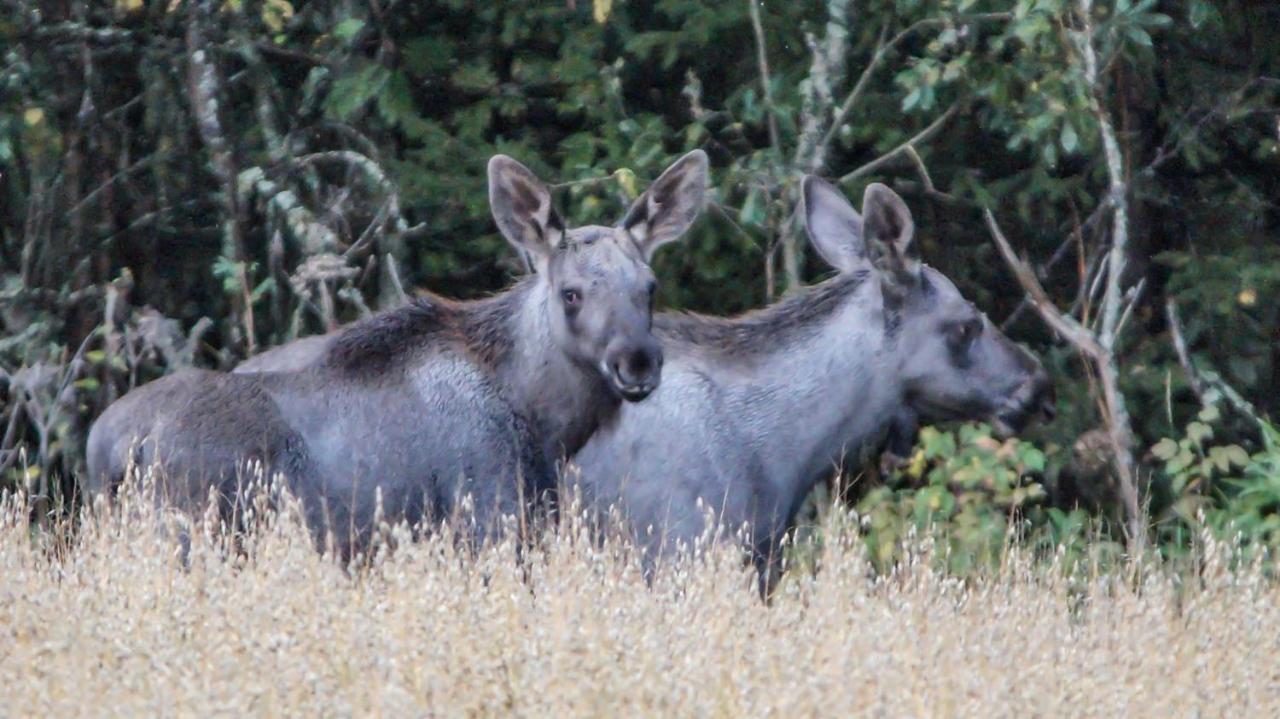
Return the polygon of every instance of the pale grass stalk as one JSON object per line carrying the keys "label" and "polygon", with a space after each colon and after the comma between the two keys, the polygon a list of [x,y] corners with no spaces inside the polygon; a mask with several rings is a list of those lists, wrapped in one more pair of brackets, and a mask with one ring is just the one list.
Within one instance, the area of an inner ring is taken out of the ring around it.
{"label": "pale grass stalk", "polygon": [[570,505],[560,524],[517,553],[510,541],[472,553],[460,548],[446,525],[414,543],[405,527],[384,527],[387,541],[366,568],[350,570],[318,554],[290,499],[279,512],[260,502],[251,511],[255,531],[231,543],[231,532],[194,523],[185,562],[175,553],[173,536],[155,530],[172,522],[143,490],[83,516],[83,525],[64,551],[49,552],[33,536],[24,497],[0,500],[0,677],[7,714],[64,716],[317,716],[761,716],[1280,716],[1280,592],[1264,562],[1233,563],[1233,546],[1206,534],[1199,542],[1199,568],[1192,574],[1150,564],[1135,573],[1066,567],[1063,554],[1040,557],[1012,541],[1003,562],[986,574],[962,579],[938,570],[941,549],[925,533],[907,542],[904,561],[891,573],[875,574],[865,558],[856,519],[836,510],[823,521],[813,572],[791,571],[768,604],[760,601],[740,551],[713,537],[697,556],[671,561],[646,585],[632,549],[608,536],[598,538]]}

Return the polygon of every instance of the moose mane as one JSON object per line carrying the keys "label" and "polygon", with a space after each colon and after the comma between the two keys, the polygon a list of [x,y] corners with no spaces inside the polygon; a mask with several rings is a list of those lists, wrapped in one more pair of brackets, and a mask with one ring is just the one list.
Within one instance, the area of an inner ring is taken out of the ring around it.
{"label": "moose mane", "polygon": [[689,345],[701,350],[739,357],[754,355],[812,332],[816,325],[836,312],[843,304],[870,276],[872,270],[863,269],[852,272],[842,273],[773,304],[730,318],[713,317],[690,312],[667,312],[655,316],[655,330],[663,341]]}
{"label": "moose mane", "polygon": [[497,366],[510,350],[513,342],[511,320],[536,278],[524,278],[511,288],[496,295],[478,300],[458,301],[431,294],[420,296],[401,307],[383,312],[352,324],[337,335],[327,349],[322,362],[324,366],[358,378],[378,377],[398,368],[425,349],[451,347],[464,352],[486,367]]}

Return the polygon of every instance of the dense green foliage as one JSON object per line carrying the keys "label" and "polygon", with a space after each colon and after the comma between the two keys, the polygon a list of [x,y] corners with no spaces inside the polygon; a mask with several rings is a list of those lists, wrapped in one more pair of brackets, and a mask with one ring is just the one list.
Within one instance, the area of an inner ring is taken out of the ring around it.
{"label": "dense green foliage", "polygon": [[[1098,109],[1116,126],[1128,214],[1128,305],[1115,353],[1136,436],[1137,474],[1156,536],[1178,547],[1206,516],[1224,528],[1235,519],[1271,541],[1280,536],[1280,478],[1275,431],[1254,417],[1280,410],[1280,207],[1280,39],[1280,7],[1256,0],[841,0],[761,3],[757,35],[748,1],[649,0],[292,2],[288,0],[56,2],[0,0],[0,479],[54,500],[70,492],[91,418],[128,388],[184,365],[226,368],[254,351],[390,306],[416,285],[463,298],[500,289],[520,268],[488,220],[483,168],[489,155],[508,152],[559,186],[558,200],[571,223],[609,222],[676,154],[701,146],[712,156],[715,197],[691,242],[660,254],[661,303],[722,314],[754,307],[825,270],[803,246],[792,215],[798,179],[808,170],[838,179],[854,199],[871,180],[892,184],[914,208],[920,253],[1014,336],[1041,350],[1059,383],[1059,420],[1005,446],[976,429],[925,433],[916,462],[857,498],[875,532],[900,532],[885,517],[954,524],[965,542],[996,546],[1011,526],[1044,529],[1120,517],[1099,429],[1098,380],[1083,361],[1020,304],[1023,293],[991,244],[980,210],[988,205],[1059,304],[1087,328],[1102,322],[1099,274],[1111,235],[1108,164]],[[1176,301],[1192,365],[1213,384],[1207,393],[1174,352],[1165,300]],[[1082,41],[1099,54],[1096,87],[1085,72]],[[1221,386],[1252,401],[1252,410],[1224,400]]]}

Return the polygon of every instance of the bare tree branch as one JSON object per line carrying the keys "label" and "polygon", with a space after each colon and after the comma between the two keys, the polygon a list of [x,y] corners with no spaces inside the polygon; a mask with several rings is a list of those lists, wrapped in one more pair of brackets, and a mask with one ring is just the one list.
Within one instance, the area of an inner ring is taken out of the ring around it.
{"label": "bare tree branch", "polygon": [[758,4],[759,0],[746,0],[748,8],[756,45],[758,67],[762,89],[762,93],[768,118],[768,128],[771,145],[776,153],[781,153],[781,147],[778,127],[776,107],[773,100],[771,74],[768,62],[766,43]]}
{"label": "bare tree branch", "polygon": [[1124,411],[1124,399],[1119,387],[1118,367],[1115,362],[1112,346],[1104,345],[1095,334],[1071,317],[1062,313],[1048,296],[1032,269],[1018,257],[999,228],[991,211],[984,208],[984,215],[989,230],[1004,259],[1027,295],[1029,302],[1045,322],[1089,360],[1096,370],[1103,393],[1104,421],[1112,451],[1112,464],[1116,473],[1127,520],[1127,531],[1132,548],[1136,553],[1145,546],[1145,525],[1135,475],[1132,454],[1132,437],[1127,415]]}
{"label": "bare tree branch", "polygon": [[932,138],[942,127],[959,109],[959,102],[951,105],[946,111],[918,133],[878,158],[861,166],[841,177],[838,182],[843,184],[875,171],[877,169],[911,148]]}
{"label": "bare tree branch", "polygon": [[1248,418],[1265,431],[1266,423],[1258,409],[1216,372],[1198,369],[1191,360],[1186,341],[1182,331],[1181,323],[1175,300],[1169,297],[1165,305],[1166,315],[1175,352],[1193,390],[1202,405],[1216,404],[1215,391],[1231,405],[1234,410]]}
{"label": "bare tree branch", "polygon": [[984,208],[984,217],[990,232],[1000,252],[1026,294],[1030,305],[1052,329],[1091,358],[1096,358],[1103,349],[1091,332],[1073,318],[1060,312],[1050,298],[1033,271],[1026,262],[1018,257],[998,226],[994,217],[990,210]]}

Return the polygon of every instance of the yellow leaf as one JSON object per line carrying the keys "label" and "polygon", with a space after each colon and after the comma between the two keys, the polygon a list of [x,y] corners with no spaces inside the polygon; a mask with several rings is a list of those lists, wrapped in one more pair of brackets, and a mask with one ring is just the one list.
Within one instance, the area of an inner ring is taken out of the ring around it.
{"label": "yellow leaf", "polygon": [[636,178],[634,172],[627,168],[620,168],[614,172],[614,176],[617,181],[629,198],[635,198],[637,195]]}
{"label": "yellow leaf", "polygon": [[607,20],[611,12],[612,6],[612,0],[593,0],[593,18],[599,24],[604,24]]}
{"label": "yellow leaf", "polygon": [[915,452],[911,459],[907,470],[907,474],[914,479],[920,479],[922,476],[926,467],[926,461],[924,451],[921,449]]}
{"label": "yellow leaf", "polygon": [[1246,288],[1238,294],[1238,301],[1241,306],[1248,307],[1252,307],[1257,303],[1258,295],[1256,290],[1252,288]]}
{"label": "yellow leaf", "polygon": [[115,7],[117,14],[127,14],[142,9],[144,5],[144,0],[116,0],[116,4]]}
{"label": "yellow leaf", "polygon": [[286,0],[266,0],[262,10],[262,20],[274,33],[282,30],[286,22],[294,16],[294,9],[291,3]]}
{"label": "yellow leaf", "polygon": [[27,126],[34,126],[40,124],[44,117],[44,113],[42,109],[37,107],[33,107],[24,111],[23,118]]}

